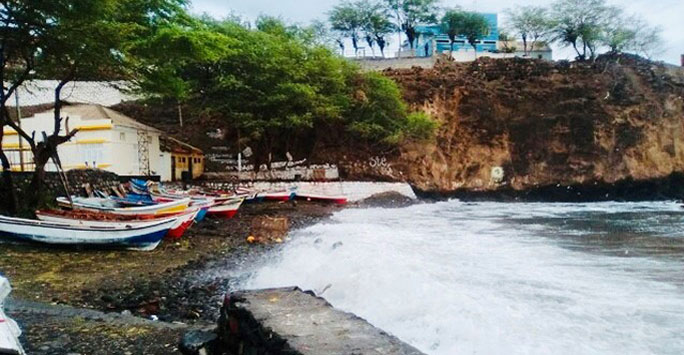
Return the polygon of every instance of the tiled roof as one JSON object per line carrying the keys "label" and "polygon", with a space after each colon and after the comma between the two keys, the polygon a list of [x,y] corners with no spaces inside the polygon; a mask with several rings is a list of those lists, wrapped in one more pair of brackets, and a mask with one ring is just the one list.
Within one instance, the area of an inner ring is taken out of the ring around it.
{"label": "tiled roof", "polygon": [[[62,90],[61,99],[70,103],[93,104],[105,106],[112,106],[127,101],[133,101],[139,99],[139,97],[130,93],[126,92],[129,84],[124,81],[101,82],[95,81],[79,81],[67,83]],[[59,82],[55,80],[36,80],[24,83],[19,89],[19,106],[33,106],[54,103],[54,90]],[[13,96],[8,99],[8,106],[15,107],[15,97]]]}
{"label": "tiled roof", "polygon": [[[64,117],[71,115],[79,116],[82,119],[87,120],[110,119],[114,125],[127,127],[161,133],[161,131],[153,127],[141,123],[133,119],[118,112],[101,105],[91,104],[88,105],[83,104],[79,105],[66,105],[61,108],[61,116]],[[52,109],[48,110],[41,113],[51,113]]]}

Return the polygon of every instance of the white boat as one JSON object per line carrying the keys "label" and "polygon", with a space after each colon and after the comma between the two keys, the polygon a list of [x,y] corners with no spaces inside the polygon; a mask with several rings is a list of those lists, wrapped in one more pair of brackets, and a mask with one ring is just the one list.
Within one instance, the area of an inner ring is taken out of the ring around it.
{"label": "white boat", "polygon": [[98,213],[92,218],[82,218],[77,215],[70,215],[67,213],[56,214],[49,211],[36,211],[37,218],[42,221],[78,226],[104,228],[131,227],[145,227],[153,225],[164,219],[172,217],[176,218],[176,222],[172,225],[167,234],[166,237],[173,239],[177,239],[181,238],[185,231],[191,226],[200,210],[199,208],[191,208],[176,215],[147,219],[137,219],[117,220],[97,219],[97,215],[103,215]]}
{"label": "white boat", "polygon": [[94,227],[80,226],[0,216],[0,239],[10,239],[56,245],[73,246],[83,246],[109,248],[122,248],[132,250],[149,251],[155,249],[173,225],[177,222],[177,218],[173,217],[161,220],[154,224],[142,226]]}
{"label": "white boat", "polygon": [[[120,207],[116,201],[104,198],[88,198],[72,197],[73,203],[73,208],[91,211],[110,213],[114,214],[132,216],[160,216],[178,213],[186,210],[191,202],[190,198],[179,199],[153,205],[146,206],[124,207]],[[72,206],[66,196],[57,198],[58,205],[65,208],[71,208]]]}
{"label": "white boat", "polygon": [[231,218],[235,215],[245,199],[244,197],[237,197],[233,198],[227,199],[221,202],[218,202],[213,206],[208,209],[208,215],[227,218]]}

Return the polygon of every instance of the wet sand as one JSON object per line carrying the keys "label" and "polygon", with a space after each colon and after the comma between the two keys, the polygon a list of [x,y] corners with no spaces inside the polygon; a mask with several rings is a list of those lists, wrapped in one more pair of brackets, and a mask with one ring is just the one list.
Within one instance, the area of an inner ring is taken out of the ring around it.
{"label": "wet sand", "polygon": [[230,220],[207,219],[189,230],[183,238],[176,242],[165,241],[155,251],[145,252],[56,249],[37,245],[15,244],[0,244],[0,272],[10,279],[13,289],[7,312],[18,321],[24,333],[22,341],[29,354],[103,354],[179,354],[178,343],[183,333],[192,328],[206,328],[215,326],[221,303],[230,281],[223,278],[206,279],[197,276],[217,265],[243,264],[256,256],[273,249],[278,245],[253,245],[246,242],[252,221],[257,216],[288,217],[291,229],[301,228],[322,220],[342,207],[309,203],[269,203],[243,206],[237,216]]}

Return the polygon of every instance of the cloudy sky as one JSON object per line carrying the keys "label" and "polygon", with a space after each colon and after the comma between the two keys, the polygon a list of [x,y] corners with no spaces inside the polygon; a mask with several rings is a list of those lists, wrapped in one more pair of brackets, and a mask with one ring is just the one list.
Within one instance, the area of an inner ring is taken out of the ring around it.
{"label": "cloudy sky", "polygon": [[[314,19],[326,19],[326,13],[340,0],[192,0],[192,10],[196,13],[207,13],[215,17],[223,17],[232,13],[244,16],[245,18],[252,19],[261,14],[280,16],[290,21],[305,24]],[[607,0],[611,3],[622,6],[629,14],[639,14],[653,25],[657,25],[663,27],[663,36],[665,43],[665,51],[656,58],[676,65],[680,63],[680,55],[684,53],[684,0]],[[503,9],[519,4],[549,5],[550,0],[530,0],[524,1],[496,0],[442,0],[442,6],[454,6],[458,5],[469,10],[484,12],[496,12],[503,13]],[[555,52],[555,57],[559,59],[569,56],[570,52],[566,50],[559,50]],[[501,13],[499,21],[505,23],[505,17]]]}

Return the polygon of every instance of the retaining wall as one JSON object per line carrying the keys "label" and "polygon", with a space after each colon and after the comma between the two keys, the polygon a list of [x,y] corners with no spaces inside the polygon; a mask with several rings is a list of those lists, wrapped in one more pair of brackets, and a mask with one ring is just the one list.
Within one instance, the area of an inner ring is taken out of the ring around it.
{"label": "retaining wall", "polygon": [[372,325],[365,320],[350,313],[343,312],[334,308],[322,298],[296,288],[281,288],[275,289],[235,292],[226,297],[219,322],[219,339],[225,350],[232,354],[316,354],[415,355],[423,354],[420,351]]}

